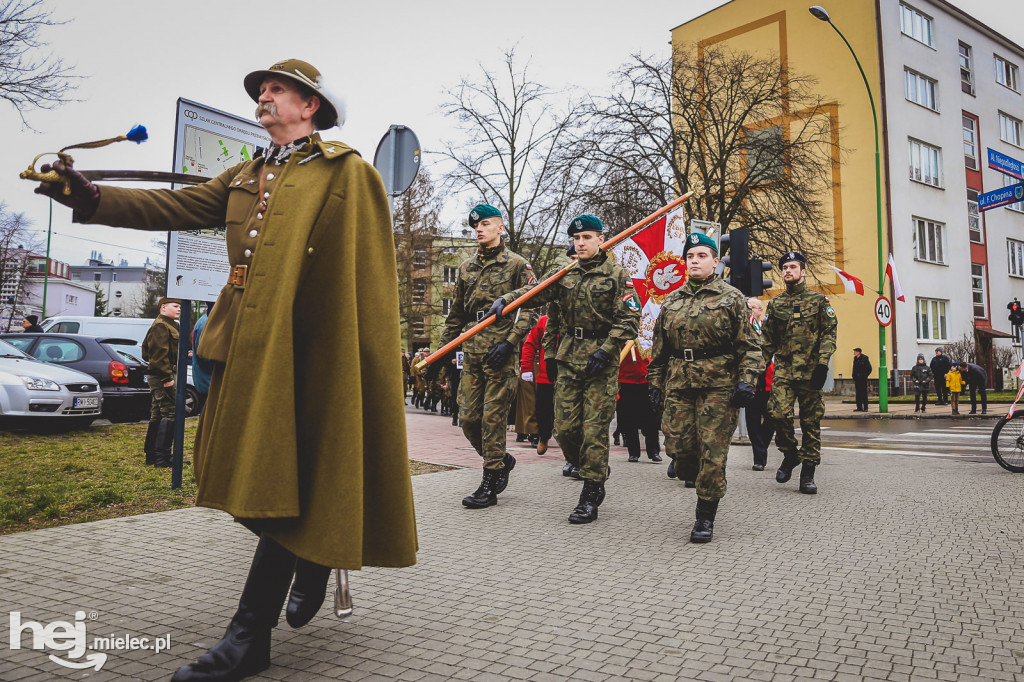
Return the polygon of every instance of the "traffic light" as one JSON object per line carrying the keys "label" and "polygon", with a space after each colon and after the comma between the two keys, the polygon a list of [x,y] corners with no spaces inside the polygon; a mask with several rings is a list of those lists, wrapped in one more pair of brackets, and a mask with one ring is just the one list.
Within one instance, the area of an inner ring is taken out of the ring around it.
{"label": "traffic light", "polygon": [[760,256],[755,254],[749,261],[749,276],[750,290],[748,295],[756,297],[761,296],[765,290],[772,288],[773,283],[770,277],[765,277],[763,273],[772,271],[773,266],[770,261],[763,260]]}
{"label": "traffic light", "polygon": [[1018,299],[1015,298],[1012,302],[1007,305],[1007,308],[1010,312],[1008,318],[1012,325],[1016,326],[1020,326],[1024,325],[1024,309]]}
{"label": "traffic light", "polygon": [[721,264],[729,268],[729,275],[724,279],[730,284],[738,289],[746,295],[750,297],[750,278],[748,237],[749,237],[747,228],[735,228],[722,235],[720,239],[720,246]]}

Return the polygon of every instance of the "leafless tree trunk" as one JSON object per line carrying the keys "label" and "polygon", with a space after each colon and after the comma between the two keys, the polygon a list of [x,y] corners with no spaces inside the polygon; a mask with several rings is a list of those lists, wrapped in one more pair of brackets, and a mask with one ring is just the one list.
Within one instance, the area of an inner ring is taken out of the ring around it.
{"label": "leafless tree trunk", "polygon": [[11,213],[4,202],[0,202],[0,292],[2,296],[0,307],[8,317],[5,331],[10,331],[13,319],[21,308],[25,298],[28,279],[29,256],[38,246],[38,239],[31,230],[31,221],[22,213]]}

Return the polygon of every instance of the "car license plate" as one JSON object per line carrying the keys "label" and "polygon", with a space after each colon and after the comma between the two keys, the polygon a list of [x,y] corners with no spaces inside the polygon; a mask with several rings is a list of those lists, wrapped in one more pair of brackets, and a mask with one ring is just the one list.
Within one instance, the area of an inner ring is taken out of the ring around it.
{"label": "car license plate", "polygon": [[99,397],[76,397],[74,400],[74,408],[94,408],[99,406]]}

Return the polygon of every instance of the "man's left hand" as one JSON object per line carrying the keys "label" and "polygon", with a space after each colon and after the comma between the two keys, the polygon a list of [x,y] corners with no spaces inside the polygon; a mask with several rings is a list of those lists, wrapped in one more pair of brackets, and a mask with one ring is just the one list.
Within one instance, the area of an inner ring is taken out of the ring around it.
{"label": "man's left hand", "polygon": [[598,349],[590,356],[584,371],[586,377],[591,377],[597,374],[609,366],[613,359],[611,355],[602,349]]}
{"label": "man's left hand", "polygon": [[814,390],[821,390],[825,384],[828,376],[828,366],[820,364],[814,368],[810,381],[811,388]]}
{"label": "man's left hand", "polygon": [[514,351],[514,347],[508,340],[504,340],[491,347],[486,356],[486,364],[492,369],[498,369],[506,364]]}

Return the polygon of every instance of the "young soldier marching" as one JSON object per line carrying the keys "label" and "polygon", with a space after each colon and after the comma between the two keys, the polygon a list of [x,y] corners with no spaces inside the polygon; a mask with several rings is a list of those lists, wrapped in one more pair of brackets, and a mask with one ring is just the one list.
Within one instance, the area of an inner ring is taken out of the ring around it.
{"label": "young soldier marching", "polygon": [[[553,302],[557,303],[558,316],[549,320],[545,335],[558,336],[560,340],[556,353],[547,356],[548,374],[555,382],[555,424],[558,441],[569,463],[578,468],[584,484],[578,503],[569,518],[570,523],[579,524],[594,522],[605,495],[605,481],[608,477],[609,427],[616,403],[619,355],[626,342],[637,337],[640,303],[627,273],[599,248],[605,239],[601,221],[593,215],[581,215],[571,222],[567,232],[574,242],[580,263],[554,284],[530,299],[526,306],[536,307]],[[501,316],[504,306],[527,293],[531,287],[522,287],[497,299],[489,311]]]}
{"label": "young soldier marching", "polygon": [[[524,312],[515,320],[499,320],[463,343],[464,362],[459,391],[459,414],[465,436],[484,460],[483,478],[477,490],[462,500],[467,508],[484,508],[497,504],[497,497],[508,485],[509,475],[517,460],[505,449],[506,423],[518,380],[518,347],[536,322],[536,315]],[[441,347],[458,337],[461,332],[483,319],[490,303],[501,291],[533,284],[535,280],[531,266],[526,259],[508,249],[501,241],[505,228],[500,212],[493,206],[482,204],[474,207],[469,214],[469,225],[475,230],[480,248],[475,256],[460,265],[453,303],[440,342]],[[428,371],[430,379],[437,375],[447,358],[434,363]]]}

